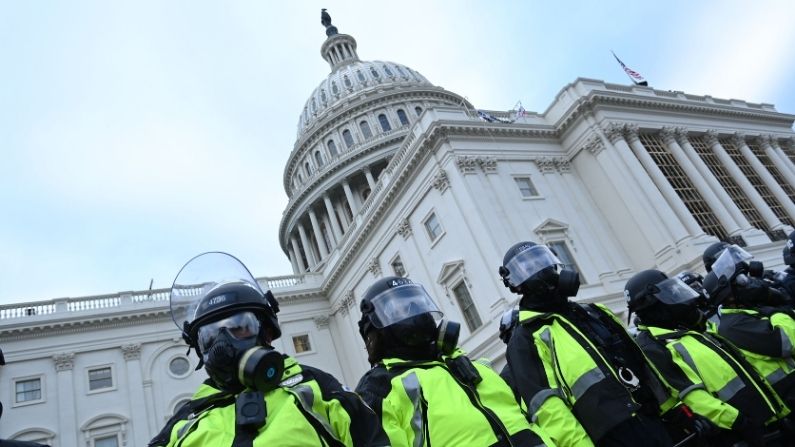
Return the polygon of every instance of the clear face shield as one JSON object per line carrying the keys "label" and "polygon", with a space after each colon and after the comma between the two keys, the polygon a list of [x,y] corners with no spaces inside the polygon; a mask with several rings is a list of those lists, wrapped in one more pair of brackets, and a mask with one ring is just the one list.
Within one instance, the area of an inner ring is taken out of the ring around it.
{"label": "clear face shield", "polygon": [[720,255],[712,265],[712,270],[718,279],[725,278],[730,281],[734,279],[737,265],[743,263],[747,262],[753,258],[753,256],[737,245],[731,245],[722,251]]}
{"label": "clear face shield", "polygon": [[698,299],[701,295],[685,283],[680,279],[675,277],[664,280],[650,287],[654,290],[654,296],[662,303],[668,305],[685,304]]}
{"label": "clear face shield", "polygon": [[245,311],[202,326],[198,330],[198,343],[202,352],[207,352],[223,329],[227,331],[230,336],[237,340],[243,340],[258,335],[260,328],[260,322],[252,312]]}
{"label": "clear face shield", "polygon": [[556,267],[562,265],[561,261],[553,254],[549,248],[543,245],[535,245],[519,253],[510,260],[505,266],[509,273],[508,280],[515,288],[544,269],[551,267]]}
{"label": "clear face shield", "polygon": [[431,314],[437,322],[444,316],[422,285],[412,283],[402,285],[388,289],[375,296],[371,301],[376,318],[372,320],[374,326],[379,329],[389,326],[415,316],[427,313]]}
{"label": "clear face shield", "polygon": [[205,296],[220,285],[232,282],[242,282],[262,292],[257,282],[242,262],[230,254],[219,252],[208,252],[196,256],[185,264],[176,277],[172,286],[170,298],[170,310],[175,323],[182,331],[184,323],[192,323],[196,316],[197,307]]}

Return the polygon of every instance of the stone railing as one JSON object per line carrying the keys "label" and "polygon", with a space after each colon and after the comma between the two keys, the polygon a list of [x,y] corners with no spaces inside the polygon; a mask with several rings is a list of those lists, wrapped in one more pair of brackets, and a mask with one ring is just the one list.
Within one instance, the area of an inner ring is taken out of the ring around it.
{"label": "stone railing", "polygon": [[[61,314],[66,315],[77,312],[90,311],[145,305],[149,303],[166,306],[168,305],[170,296],[170,288],[143,291],[121,292],[113,294],[73,298],[60,298],[48,301],[29,302],[0,305],[0,321],[26,317]],[[298,286],[306,282],[305,275],[289,275],[285,276],[256,278],[260,285],[267,289],[274,290]]]}

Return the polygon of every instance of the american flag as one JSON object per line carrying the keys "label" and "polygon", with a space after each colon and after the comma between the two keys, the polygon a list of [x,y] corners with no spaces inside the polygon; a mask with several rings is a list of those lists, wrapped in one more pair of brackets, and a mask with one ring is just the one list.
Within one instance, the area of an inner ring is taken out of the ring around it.
{"label": "american flag", "polygon": [[611,52],[617,61],[621,66],[625,72],[635,84],[644,86],[648,85],[647,81],[643,78],[643,76],[628,67],[619,59],[615,53],[611,51]]}

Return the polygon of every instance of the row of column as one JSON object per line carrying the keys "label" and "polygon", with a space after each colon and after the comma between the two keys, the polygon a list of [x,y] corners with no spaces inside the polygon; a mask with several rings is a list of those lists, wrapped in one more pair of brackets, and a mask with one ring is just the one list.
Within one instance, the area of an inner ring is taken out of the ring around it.
{"label": "row of column", "polygon": [[[293,269],[296,274],[311,270],[319,263],[329,255],[340,242],[343,236],[352,223],[344,207],[348,206],[353,217],[357,215],[360,209],[360,205],[347,178],[341,182],[344,198],[339,201],[334,201],[327,192],[322,195],[323,205],[316,207],[314,203],[307,206],[305,214],[296,219],[296,222],[290,233],[290,244],[288,248],[288,253]],[[361,170],[371,191],[375,191],[376,179],[368,166]],[[308,231],[312,231],[316,244],[311,241]],[[326,229],[331,228],[331,232],[321,230],[324,225]],[[306,227],[307,217],[309,222],[309,228]]]}
{"label": "row of column", "polygon": [[[651,199],[650,203],[676,240],[686,236],[704,234],[700,226],[641,142],[636,125],[611,125],[605,132],[624,160],[631,155],[636,158],[648,173],[652,183],[640,180],[641,189]],[[753,227],[690,143],[686,128],[662,128],[661,135],[666,147],[706,202],[728,234],[734,237]],[[717,132],[710,130],[706,135],[707,144],[742,190],[756,207],[771,230],[783,229],[785,225],[775,214],[720,143]],[[793,201],[747,145],[744,134],[736,133],[732,137],[740,152],[781,205],[789,218],[795,221],[795,205]],[[780,168],[781,173],[787,182],[795,188],[795,167],[777,143],[775,138],[764,136],[759,138],[760,145],[773,163]],[[657,189],[674,212],[675,216],[666,211],[663,204],[653,199],[656,195],[653,189]]]}

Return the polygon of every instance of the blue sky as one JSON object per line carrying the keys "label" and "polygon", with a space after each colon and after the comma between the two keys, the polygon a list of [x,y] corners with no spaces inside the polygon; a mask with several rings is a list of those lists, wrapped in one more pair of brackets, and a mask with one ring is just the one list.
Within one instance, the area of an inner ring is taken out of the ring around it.
{"label": "blue sky", "polygon": [[527,110],[543,112],[562,87],[580,76],[627,84],[628,80],[610,54],[611,49],[656,88],[775,104],[781,112],[795,113],[795,3],[789,1],[549,2],[527,1],[402,1],[399,8],[384,2],[147,1],[0,1],[0,304],[147,289],[151,278],[155,287],[168,287],[184,262],[202,251],[223,249],[241,258],[258,277],[291,274],[289,262],[278,246],[277,229],[287,199],[282,182],[283,167],[294,142],[299,114],[308,95],[330,70],[318,53],[325,36],[319,17],[320,7],[327,7],[339,31],[356,37],[361,59],[398,61],[420,72],[435,84],[465,96],[479,108],[508,110],[520,99]]}

